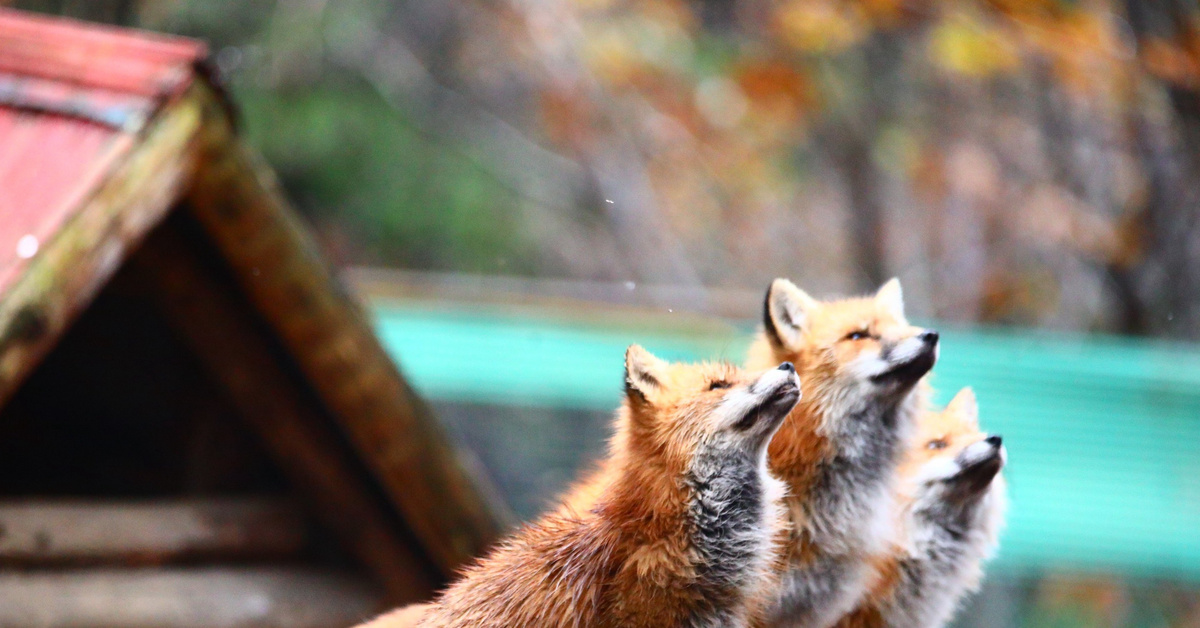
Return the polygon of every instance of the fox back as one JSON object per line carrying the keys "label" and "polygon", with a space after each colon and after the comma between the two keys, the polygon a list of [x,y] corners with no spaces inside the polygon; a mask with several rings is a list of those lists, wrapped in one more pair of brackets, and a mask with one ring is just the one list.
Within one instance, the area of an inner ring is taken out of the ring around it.
{"label": "fox back", "polygon": [[605,467],[612,471],[595,487],[594,504],[587,510],[558,509],[518,532],[469,569],[422,614],[419,626],[740,626],[760,611],[772,576],[783,519],[780,504],[785,488],[766,469],[767,443],[799,397],[799,382],[790,363],[754,376],[725,364],[680,365],[664,363],[635,345],[626,355],[626,393]]}
{"label": "fox back", "polygon": [[787,510],[793,528],[785,548],[785,561],[780,592],[771,612],[771,625],[813,627],[828,626],[853,608],[864,594],[872,573],[872,557],[884,553],[893,534],[889,519],[892,510],[893,484],[903,446],[926,397],[919,380],[932,368],[937,356],[937,333],[910,325],[904,315],[901,288],[896,280],[888,281],[874,296],[819,302],[785,279],[776,279],[765,299],[763,329],[751,347],[746,368],[754,369],[787,360],[795,364],[806,393],[770,445],[770,469],[788,484]]}

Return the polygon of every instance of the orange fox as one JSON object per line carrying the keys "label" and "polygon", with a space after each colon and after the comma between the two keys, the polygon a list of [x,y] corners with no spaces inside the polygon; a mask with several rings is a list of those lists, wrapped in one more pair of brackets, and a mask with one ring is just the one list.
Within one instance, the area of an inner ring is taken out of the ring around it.
{"label": "orange fox", "polygon": [[680,365],[663,362],[635,344],[626,353],[626,397],[618,417],[606,468],[612,470],[597,489],[595,505],[584,513],[557,510],[521,530],[472,567],[429,606],[408,609],[370,624],[371,628],[395,628],[419,614],[418,626],[443,627],[578,626],[582,627],[743,626],[762,607],[764,589],[772,580],[783,518],[781,507],[784,486],[767,472],[766,445],[800,396],[799,381],[790,362],[754,376],[725,364]]}
{"label": "orange fox", "polygon": [[948,622],[963,595],[977,589],[982,577],[982,563],[995,549],[1005,510],[1005,482],[999,473],[1007,460],[1001,437],[979,431],[977,402],[970,388],[960,391],[943,412],[927,412],[919,421],[918,434],[908,450],[900,472],[898,526],[902,531],[901,542],[879,568],[879,577],[867,599],[853,613],[839,621],[837,628],[936,628]]}
{"label": "orange fox", "polygon": [[870,297],[819,302],[785,279],[776,279],[766,294],[763,329],[751,347],[746,368],[757,369],[786,360],[795,363],[806,396],[790,414],[769,446],[770,469],[788,484],[789,494],[785,501],[791,531],[784,548],[784,566],[778,595],[769,611],[767,625],[821,628],[832,624],[855,607],[866,592],[875,558],[885,554],[893,535],[890,523],[895,473],[916,418],[922,410],[926,393],[917,383],[937,361],[938,333],[907,324],[900,284],[893,278]]}

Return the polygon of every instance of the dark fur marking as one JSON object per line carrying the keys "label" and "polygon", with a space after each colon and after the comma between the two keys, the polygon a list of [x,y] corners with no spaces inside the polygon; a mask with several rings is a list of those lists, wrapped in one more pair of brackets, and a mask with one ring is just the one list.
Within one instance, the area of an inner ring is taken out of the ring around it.
{"label": "dark fur marking", "polygon": [[627,377],[625,381],[625,392],[627,396],[631,401],[642,404],[648,403],[648,400],[644,393]]}
{"label": "dark fur marking", "polygon": [[[890,382],[905,387],[911,386],[932,369],[936,360],[935,350],[929,346],[925,346],[918,354],[908,361],[897,365],[885,372],[871,377],[876,382]],[[886,361],[895,347],[888,346],[883,353],[883,357]]]}
{"label": "dark fur marking", "polygon": [[630,399],[642,403],[647,403],[647,398],[643,390],[643,386],[648,386],[657,389],[660,385],[659,381],[651,374],[643,372],[639,373],[635,382],[635,378],[627,368],[625,376],[625,390]]}
{"label": "dark fur marking", "polygon": [[859,451],[849,452],[840,448],[832,459],[822,468],[818,481],[820,488],[814,493],[830,497],[829,504],[836,503],[840,498],[855,497],[866,487],[887,481],[892,468],[896,463],[900,448],[899,435],[897,428],[898,410],[895,406],[884,409],[878,416],[869,411],[855,413],[846,417],[844,425],[850,429],[870,432],[870,437],[860,439],[866,445]]}
{"label": "dark fur marking", "polygon": [[771,312],[771,303],[772,285],[768,289],[764,298],[763,313],[763,317],[764,331],[770,343],[778,349],[783,349],[784,345],[781,337],[775,325]]}
{"label": "dark fur marking", "polygon": [[936,507],[931,509],[924,509],[916,513],[927,525],[931,524],[935,534],[931,541],[923,545],[918,555],[900,561],[901,581],[896,595],[904,606],[916,606],[916,601],[930,596],[926,586],[936,573],[946,577],[952,576],[952,568],[964,559],[964,545],[967,535],[966,530],[962,528],[959,514],[949,509]]}
{"label": "dark fur marking", "polygon": [[740,432],[748,430],[756,424],[762,411],[762,408],[755,408],[746,414],[734,424],[733,429]]}
{"label": "dark fur marking", "polygon": [[692,621],[699,625],[713,625],[714,613],[739,601],[732,597],[737,596],[749,582],[752,575],[748,570],[760,549],[764,489],[757,462],[746,452],[722,448],[700,453],[694,463],[687,482],[693,490],[691,513],[694,546],[702,558],[698,568],[703,596],[713,602],[698,610]]}

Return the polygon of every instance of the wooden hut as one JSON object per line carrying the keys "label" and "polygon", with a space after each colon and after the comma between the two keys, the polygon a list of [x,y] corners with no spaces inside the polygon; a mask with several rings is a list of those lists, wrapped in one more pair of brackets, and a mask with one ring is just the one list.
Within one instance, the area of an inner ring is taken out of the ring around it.
{"label": "wooden hut", "polygon": [[361,311],[333,277],[264,165],[238,139],[229,102],[204,71],[205,46],[198,42],[0,10],[0,626],[344,626],[388,604],[423,598],[493,539],[499,527],[490,508],[429,414],[381,348]]}

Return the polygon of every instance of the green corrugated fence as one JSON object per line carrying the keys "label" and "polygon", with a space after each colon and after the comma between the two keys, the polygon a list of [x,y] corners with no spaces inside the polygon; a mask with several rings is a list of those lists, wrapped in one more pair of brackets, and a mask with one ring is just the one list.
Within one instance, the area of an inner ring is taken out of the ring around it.
{"label": "green corrugated fence", "polygon": [[[1130,576],[1200,579],[1200,347],[1130,339],[1021,331],[942,328],[943,345],[933,382],[943,403],[960,387],[971,384],[978,394],[984,428],[1003,435],[1009,450],[1010,516],[997,567],[1013,571],[1077,570],[1114,572]],[[388,304],[375,308],[379,334],[418,391],[430,399],[509,405],[611,410],[619,403],[623,350],[634,341],[665,358],[690,360],[720,358],[741,362],[753,325],[721,323],[640,328],[635,324],[536,313],[515,313],[463,307]]]}

